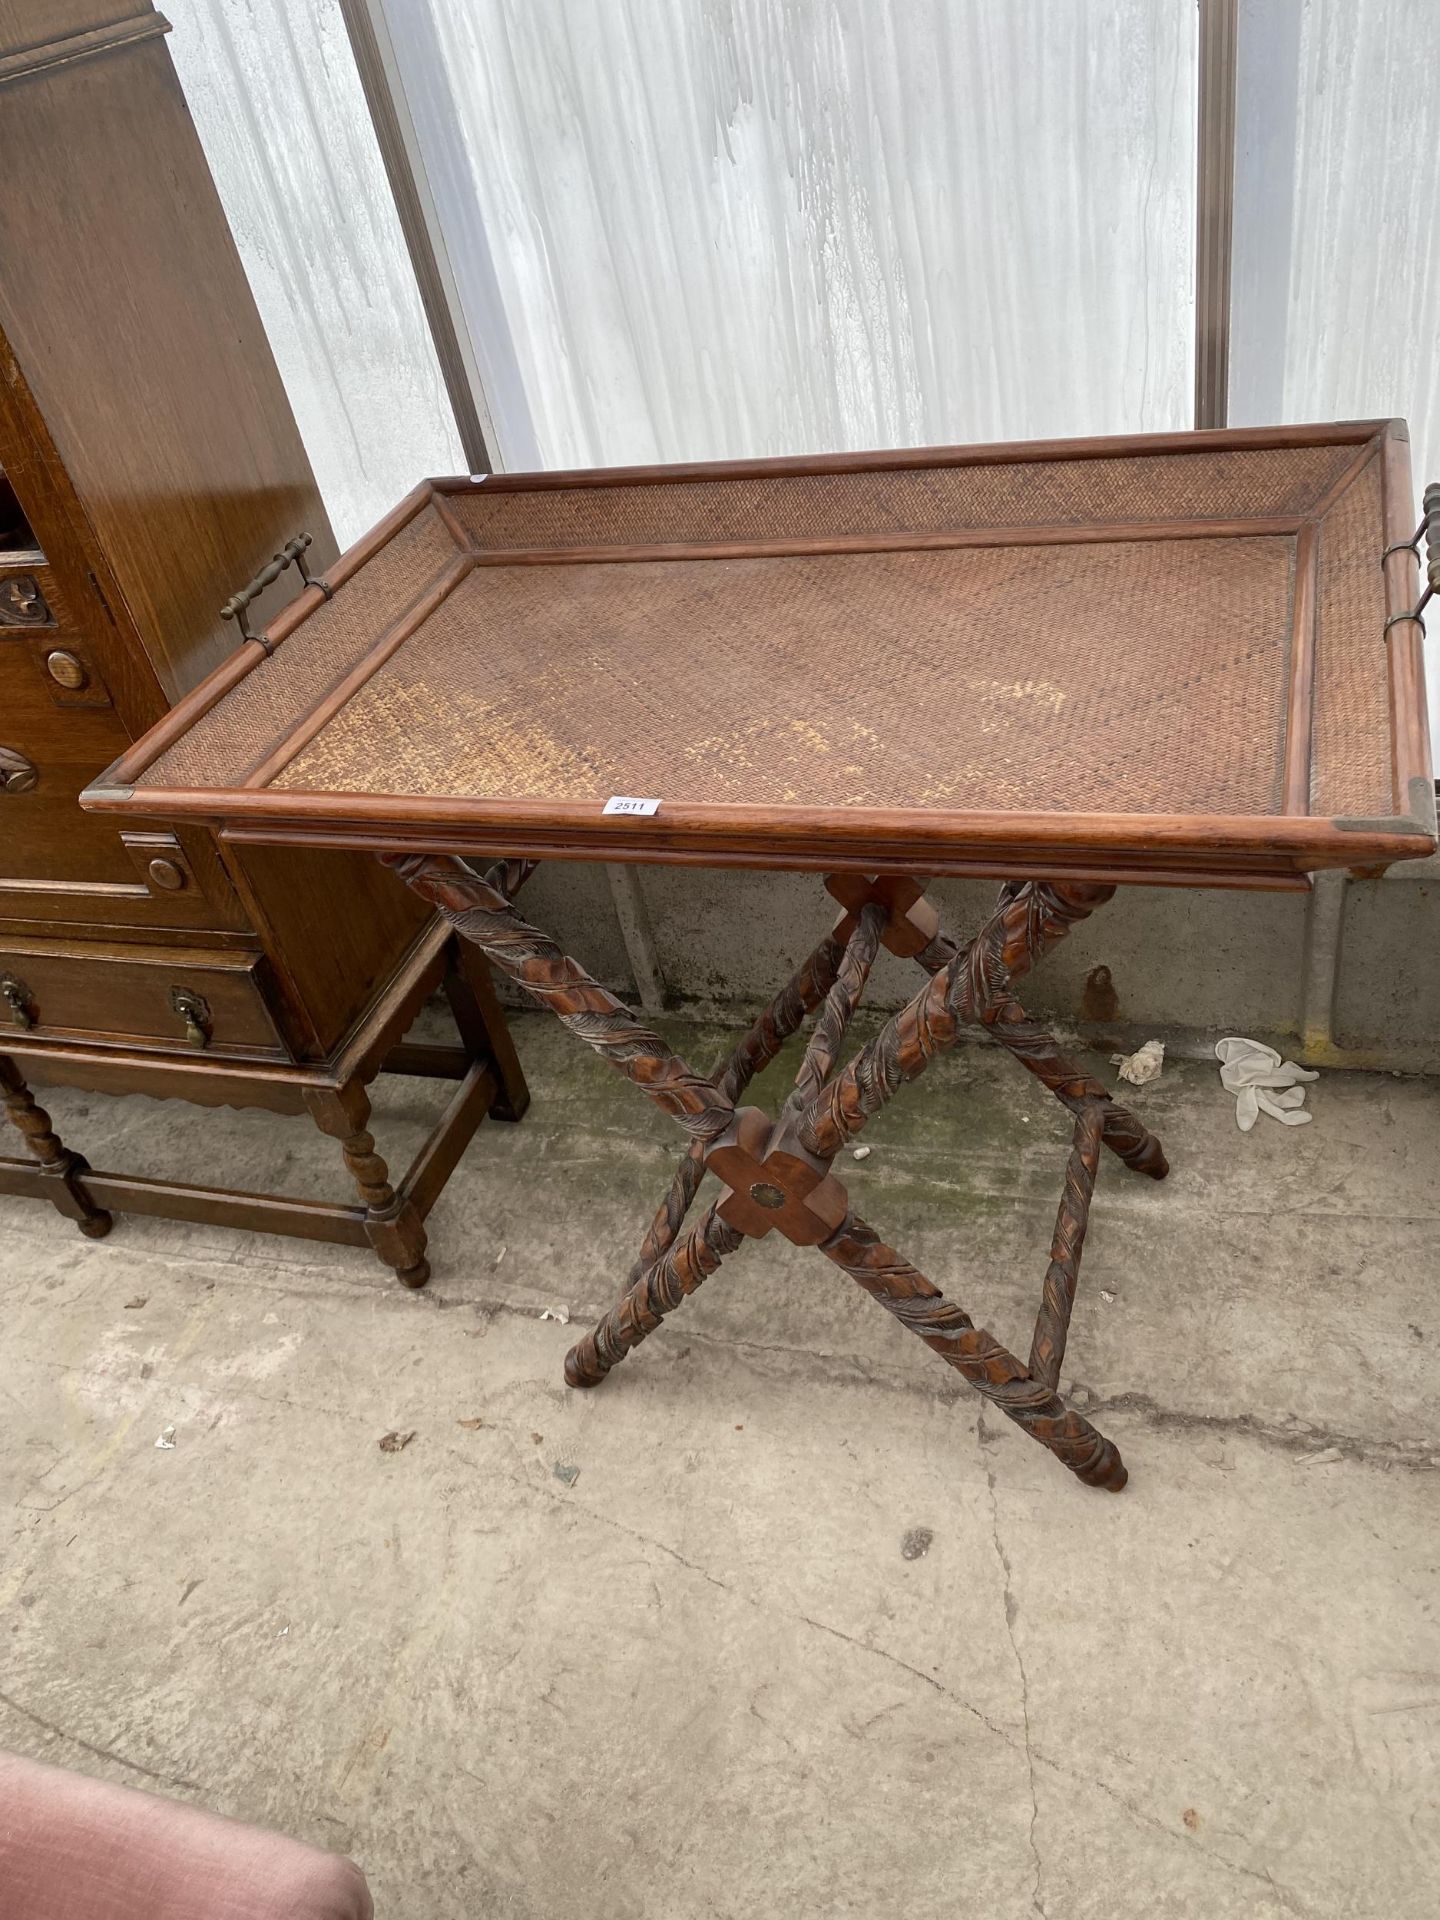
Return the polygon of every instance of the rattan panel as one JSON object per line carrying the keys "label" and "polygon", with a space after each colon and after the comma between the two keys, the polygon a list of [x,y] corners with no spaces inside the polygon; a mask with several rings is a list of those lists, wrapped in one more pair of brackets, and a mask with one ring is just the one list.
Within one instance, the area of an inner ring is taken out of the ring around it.
{"label": "rattan panel", "polygon": [[1293,550],[1289,536],[922,552],[478,569],[273,783],[287,789],[590,801],[618,793],[691,801],[1052,811],[1269,813],[1280,809]]}
{"label": "rattan panel", "polygon": [[865,533],[934,532],[971,528],[1188,518],[1273,517],[1304,513],[1356,456],[1356,446],[1340,444],[1291,449],[1201,452],[1176,455],[743,478],[509,492],[480,489],[451,497],[459,518],[483,549],[803,538]]}
{"label": "rattan panel", "polygon": [[138,785],[166,787],[237,786],[283,733],[420,598],[457,555],[455,540],[433,508],[426,508],[405,526],[282,643],[268,660],[262,660],[222,701],[147,769]]}
{"label": "rattan panel", "polygon": [[1389,740],[1388,665],[1384,635],[1385,593],[1379,558],[1383,543],[1380,463],[1375,458],[1320,524],[1317,563],[1318,602],[1314,721],[1312,733],[1312,812],[1328,815],[1374,816],[1392,812]]}

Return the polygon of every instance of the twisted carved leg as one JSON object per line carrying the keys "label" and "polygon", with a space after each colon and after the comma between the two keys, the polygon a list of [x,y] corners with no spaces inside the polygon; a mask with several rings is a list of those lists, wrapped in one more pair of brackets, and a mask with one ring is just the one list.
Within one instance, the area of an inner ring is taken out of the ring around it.
{"label": "twisted carved leg", "polygon": [[365,1089],[357,1080],[331,1091],[305,1093],[306,1103],[320,1131],[340,1141],[344,1163],[366,1208],[365,1231],[374,1251],[407,1287],[418,1288],[428,1280],[431,1271],[425,1253],[427,1238],[422,1218],[412,1202],[396,1194],[390,1182],[387,1164],[377,1151],[368,1126],[372,1108]]}
{"label": "twisted carved leg", "polygon": [[1032,1378],[1054,1389],[1058,1384],[1078,1280],[1078,1270],[1095,1182],[1103,1125],[1100,1104],[1091,1101],[1077,1118],[1042,1296],[1033,1333],[1028,1370]]}
{"label": "twisted carved leg", "polygon": [[[1026,1014],[1010,987],[1069,928],[1111,897],[1114,888],[1083,883],[1009,885],[976,940],[960,948],[942,934],[918,883],[905,876],[835,876],[827,885],[849,910],[711,1076],[702,1076],[514,909],[512,899],[530,863],[501,863],[483,877],[453,857],[383,856],[466,937],[688,1132],[690,1149],[649,1229],[621,1300],[566,1359],[568,1384],[592,1387],[741,1244],[776,1229],[796,1244],[816,1246],[1086,1484],[1119,1491],[1127,1477],[1116,1448],[1057,1395],[1101,1145],[1134,1169],[1160,1179],[1169,1170],[1159,1143],[1127,1108],[1061,1052],[1052,1035]],[[831,1167],[834,1159],[903,1083],[915,1079],[967,1022],[986,1028],[1075,1115],[1074,1135],[1028,1362],[1022,1362],[858,1219]],[[835,1068],[841,1045],[881,943],[918,961],[932,978],[846,1065]],[[790,1095],[773,1125],[760,1109],[735,1105],[750,1081],[817,1007],[820,1015]],[[706,1170],[727,1183],[720,1197],[682,1239],[682,1223]]]}
{"label": "twisted carved leg", "polygon": [[[967,1017],[975,1018],[1066,1106],[1078,1115],[1086,1103],[1100,1103],[1104,1143],[1127,1165],[1156,1179],[1164,1178],[1169,1168],[1159,1143],[1131,1111],[1115,1101],[1106,1088],[1067,1057],[1051,1034],[1028,1015],[1008,987],[1012,973],[1024,970],[1033,962],[1021,955],[1013,969],[1007,968],[1003,950],[975,957],[985,937],[985,931],[962,958],[969,968]],[[941,974],[955,962],[958,949],[943,935],[916,957],[931,975]],[[1115,889],[1094,889],[1107,900]],[[1002,896],[1001,909],[1012,896],[1008,888]]]}
{"label": "twisted carved leg", "polygon": [[54,1131],[49,1114],[38,1105],[13,1059],[0,1054],[0,1091],[7,1116],[19,1132],[50,1186],[51,1201],[59,1211],[76,1221],[85,1236],[98,1239],[110,1233],[114,1216],[94,1204],[83,1186],[83,1177],[91,1170],[83,1157],[66,1148]]}
{"label": "twisted carved leg", "polygon": [[852,1213],[821,1250],[1012,1420],[1048,1449],[1086,1484],[1119,1492],[1128,1476],[1116,1448],[1079,1414],[1066,1408],[1049,1381],[1032,1377],[1026,1367],[987,1331],[975,1327],[968,1316]]}
{"label": "twisted carved leg", "polygon": [[713,1204],[679,1244],[669,1248],[637,1279],[631,1282],[615,1307],[567,1355],[564,1372],[571,1387],[592,1387],[598,1385],[620,1359],[659,1325],[662,1319],[717,1270],[724,1256],[739,1249],[744,1236],[721,1219]]}
{"label": "twisted carved leg", "polygon": [[[835,979],[844,950],[833,937],[828,935],[757,1019],[711,1078],[729,1100],[738,1100],[756,1074],[763,1072],[828,992]],[[705,1174],[704,1142],[693,1140],[643,1240],[640,1253],[630,1273],[630,1284],[640,1279],[674,1240]]]}
{"label": "twisted carved leg", "polygon": [[517,915],[505,887],[507,868],[498,866],[483,878],[454,856],[382,855],[417,893],[438,907],[462,936],[475,942],[487,957],[619,1072],[632,1080],[692,1136],[709,1142],[728,1126],[734,1107],[709,1078],[697,1072],[564,953],[552,939]]}
{"label": "twisted carved leg", "polygon": [[1044,1029],[1029,1020],[1009,990],[1011,980],[1035,964],[1047,948],[1114,895],[1114,887],[1081,883],[1051,884],[1035,882],[1003,890],[997,908],[975,939],[963,949],[939,935],[916,956],[933,978],[831,1082],[802,1118],[801,1137],[808,1149],[828,1159],[840,1151],[904,1083],[918,1077],[934,1055],[954,1045],[961,1022],[981,1022],[1074,1111],[1087,1099],[1102,1103],[1104,1140],[1131,1166],[1162,1179],[1168,1167],[1158,1143],[1133,1114],[1112,1100],[1108,1090],[1069,1061]]}

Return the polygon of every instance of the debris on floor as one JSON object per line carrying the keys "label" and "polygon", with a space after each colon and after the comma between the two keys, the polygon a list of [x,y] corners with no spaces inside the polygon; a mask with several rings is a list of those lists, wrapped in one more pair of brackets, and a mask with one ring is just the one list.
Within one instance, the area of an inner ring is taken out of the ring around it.
{"label": "debris on floor", "polygon": [[1115,1054],[1110,1057],[1118,1070],[1118,1077],[1138,1087],[1159,1078],[1163,1067],[1165,1049],[1162,1041],[1152,1038],[1130,1055]]}
{"label": "debris on floor", "polygon": [[380,1450],[387,1453],[397,1453],[405,1449],[416,1437],[416,1429],[403,1433],[392,1430],[381,1437],[378,1443]]}
{"label": "debris on floor", "polygon": [[157,1450],[174,1450],[176,1445],[175,1435],[176,1431],[174,1424],[169,1424],[164,1428],[154,1444]]}
{"label": "debris on floor", "polygon": [[145,1295],[136,1295],[124,1303],[124,1310],[137,1310],[145,1307],[149,1297]]}
{"label": "debris on floor", "polygon": [[572,1487],[578,1479],[581,1469],[575,1465],[557,1462],[552,1465],[552,1476],[567,1487]]}
{"label": "debris on floor", "polygon": [[1290,1127],[1308,1124],[1314,1116],[1303,1108],[1305,1097],[1302,1084],[1318,1080],[1318,1073],[1283,1059],[1275,1049],[1251,1039],[1232,1035],[1217,1041],[1214,1052],[1221,1063],[1220,1076],[1225,1089],[1236,1094],[1236,1121],[1241,1132],[1251,1131],[1261,1110]]}
{"label": "debris on floor", "polygon": [[563,1304],[553,1307],[546,1307],[542,1309],[539,1317],[543,1321],[553,1321],[563,1325],[568,1325],[570,1320],[570,1314],[568,1306]]}
{"label": "debris on floor", "polygon": [[923,1557],[928,1551],[934,1539],[932,1530],[922,1527],[909,1530],[902,1538],[901,1547],[902,1557],[908,1561],[913,1561]]}
{"label": "debris on floor", "polygon": [[460,1428],[470,1431],[475,1431],[483,1428],[484,1422],[481,1417],[459,1418],[456,1423]]}
{"label": "debris on floor", "polygon": [[868,1144],[855,1147],[852,1151],[852,1158],[858,1161],[862,1161],[870,1156],[872,1149]]}

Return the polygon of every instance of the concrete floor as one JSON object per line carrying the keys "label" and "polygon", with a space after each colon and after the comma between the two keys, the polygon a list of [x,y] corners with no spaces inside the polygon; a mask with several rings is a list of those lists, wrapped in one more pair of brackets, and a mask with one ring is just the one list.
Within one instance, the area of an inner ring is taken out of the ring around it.
{"label": "concrete floor", "polygon": [[[1440,1884],[1440,1628],[1436,1621],[1440,1491],[1440,1084],[1334,1074],[1312,1088],[1313,1126],[1239,1135],[1213,1068],[1181,1063],[1136,1097],[1175,1163],[1164,1187],[1103,1167],[1066,1371],[1131,1468],[1123,1496],[1086,1491],[816,1255],[771,1242],[745,1250],[594,1395],[565,1391],[560,1366],[575,1329],[539,1317],[550,1306],[583,1323],[611,1298],[672,1163],[677,1131],[545,1021],[516,1021],[536,1100],[521,1128],[485,1127],[432,1218],[433,1284],[411,1297],[359,1252],[132,1219],[95,1244],[38,1204],[1,1199],[0,1744],[276,1826],[352,1853],[370,1876],[380,1920],[858,1916],[1095,1916],[1425,1916]],[[940,1064],[871,1128],[872,1156],[842,1166],[853,1195],[911,1258],[1024,1350],[1069,1132],[1060,1110],[1009,1061],[971,1050]],[[342,1191],[330,1144],[300,1122],[54,1093],[59,1130],[99,1165]],[[377,1093],[377,1134],[402,1165],[440,1090],[392,1080]],[[684,1038],[708,1062],[715,1035]]]}

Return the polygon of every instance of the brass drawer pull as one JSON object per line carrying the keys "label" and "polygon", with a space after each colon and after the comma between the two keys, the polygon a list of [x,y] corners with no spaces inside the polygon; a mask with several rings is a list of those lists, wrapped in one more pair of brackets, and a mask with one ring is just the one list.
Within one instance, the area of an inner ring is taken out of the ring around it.
{"label": "brass drawer pull", "polygon": [[212,1032],[211,1012],[207,1002],[198,992],[179,986],[171,988],[169,997],[172,1010],[184,1021],[186,1042],[201,1049],[208,1047]]}
{"label": "brass drawer pull", "polygon": [[38,771],[31,761],[15,749],[0,746],[0,792],[7,794],[22,794],[33,790],[38,784]]}
{"label": "brass drawer pull", "polygon": [[33,1012],[33,997],[26,983],[17,977],[7,973],[0,976],[0,999],[9,1010],[11,1024],[22,1029],[30,1029],[35,1023]]}
{"label": "brass drawer pull", "polygon": [[81,691],[87,687],[89,679],[88,669],[78,655],[69,649],[55,649],[46,654],[45,665],[50,678],[58,685],[69,691]]}

